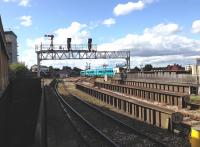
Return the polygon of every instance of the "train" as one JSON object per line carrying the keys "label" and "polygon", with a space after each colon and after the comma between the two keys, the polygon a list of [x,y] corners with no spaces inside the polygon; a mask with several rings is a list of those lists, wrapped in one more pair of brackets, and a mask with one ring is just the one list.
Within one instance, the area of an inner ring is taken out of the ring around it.
{"label": "train", "polygon": [[104,69],[90,69],[81,71],[80,74],[82,76],[98,77],[104,77],[106,75],[109,77],[113,77],[115,74],[119,72],[119,68],[106,68]]}

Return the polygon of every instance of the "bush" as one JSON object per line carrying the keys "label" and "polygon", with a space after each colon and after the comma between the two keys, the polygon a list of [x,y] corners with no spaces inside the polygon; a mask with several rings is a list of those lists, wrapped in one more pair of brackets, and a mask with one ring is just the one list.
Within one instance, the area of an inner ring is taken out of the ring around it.
{"label": "bush", "polygon": [[56,85],[57,81],[56,79],[53,79],[50,84],[51,87],[54,87]]}
{"label": "bush", "polygon": [[28,69],[24,64],[20,63],[12,63],[14,64],[10,64],[9,69],[10,69],[11,77],[15,76],[13,77],[18,77],[21,76],[19,77],[26,75],[24,74],[29,73],[29,70]]}
{"label": "bush", "polygon": [[146,64],[143,69],[145,71],[151,71],[153,67],[151,64]]}

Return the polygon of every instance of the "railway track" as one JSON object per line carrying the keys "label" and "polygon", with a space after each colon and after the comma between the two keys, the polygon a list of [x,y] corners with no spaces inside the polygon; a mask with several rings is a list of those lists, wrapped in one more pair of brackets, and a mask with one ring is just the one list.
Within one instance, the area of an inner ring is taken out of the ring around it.
{"label": "railway track", "polygon": [[[118,147],[118,145],[110,139],[104,135],[101,131],[89,122],[82,116],[72,107],[68,104],[58,92],[55,88],[56,94],[58,97],[58,101],[60,102],[61,106],[66,114],[67,116],[75,127],[76,127],[77,131],[80,135],[85,140],[85,144],[88,146],[93,147],[93,146],[98,147]],[[85,146],[84,144],[83,146]]]}
{"label": "railway track", "polygon": [[64,98],[60,96],[56,88],[56,91],[59,96],[60,101],[62,101],[62,104],[65,109],[65,111],[69,112],[68,108],[73,109],[76,111],[76,115],[78,116],[87,122],[91,122],[89,123],[104,136],[108,139],[113,143],[113,146],[127,146],[125,147],[132,146],[149,146],[147,147],[154,146],[166,146],[166,145],[152,138],[141,133],[135,129],[130,127],[119,120],[106,113],[86,102],[77,97],[71,95]]}
{"label": "railway track", "polygon": [[[54,108],[52,109],[47,109],[48,117],[47,115],[48,123],[47,127],[48,129],[47,137],[48,143],[48,147],[63,146],[77,147],[78,146],[84,147],[88,147],[88,144],[76,129],[76,127],[71,121],[71,119],[67,119],[69,118],[65,116],[68,114],[66,114],[60,106],[60,104],[57,98],[55,98],[55,94],[53,90],[49,87],[46,87],[45,89],[46,97],[48,97],[48,103],[47,101],[48,108]],[[69,131],[70,133],[70,134],[68,133]]]}

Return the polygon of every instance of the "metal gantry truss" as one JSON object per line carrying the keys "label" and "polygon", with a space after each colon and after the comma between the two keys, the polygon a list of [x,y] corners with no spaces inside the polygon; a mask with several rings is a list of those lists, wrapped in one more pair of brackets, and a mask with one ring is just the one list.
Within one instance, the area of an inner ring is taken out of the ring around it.
{"label": "metal gantry truss", "polygon": [[72,45],[72,49],[68,50],[65,45],[53,45],[55,46],[43,45],[41,44],[39,48],[38,47],[38,46],[35,47],[37,55],[38,74],[38,77],[40,77],[40,62],[43,60],[60,60],[79,59],[126,59],[127,69],[129,72],[130,68],[130,51],[97,51],[95,47],[97,46],[95,45],[93,45],[93,47],[91,51],[90,51],[86,49],[86,45]]}

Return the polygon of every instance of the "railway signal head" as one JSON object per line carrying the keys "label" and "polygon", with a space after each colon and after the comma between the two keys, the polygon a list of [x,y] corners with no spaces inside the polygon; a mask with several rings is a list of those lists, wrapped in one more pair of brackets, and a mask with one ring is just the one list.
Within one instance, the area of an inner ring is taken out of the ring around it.
{"label": "railway signal head", "polygon": [[44,35],[44,37],[46,37],[50,38],[51,42],[50,45],[50,49],[53,50],[53,43],[54,35]]}
{"label": "railway signal head", "polygon": [[53,39],[54,37],[54,35],[44,35],[44,37],[49,37],[47,38]]}
{"label": "railway signal head", "polygon": [[92,38],[88,38],[88,50],[91,51],[92,47]]}
{"label": "railway signal head", "polygon": [[69,52],[71,49],[71,38],[67,38],[67,48]]}

